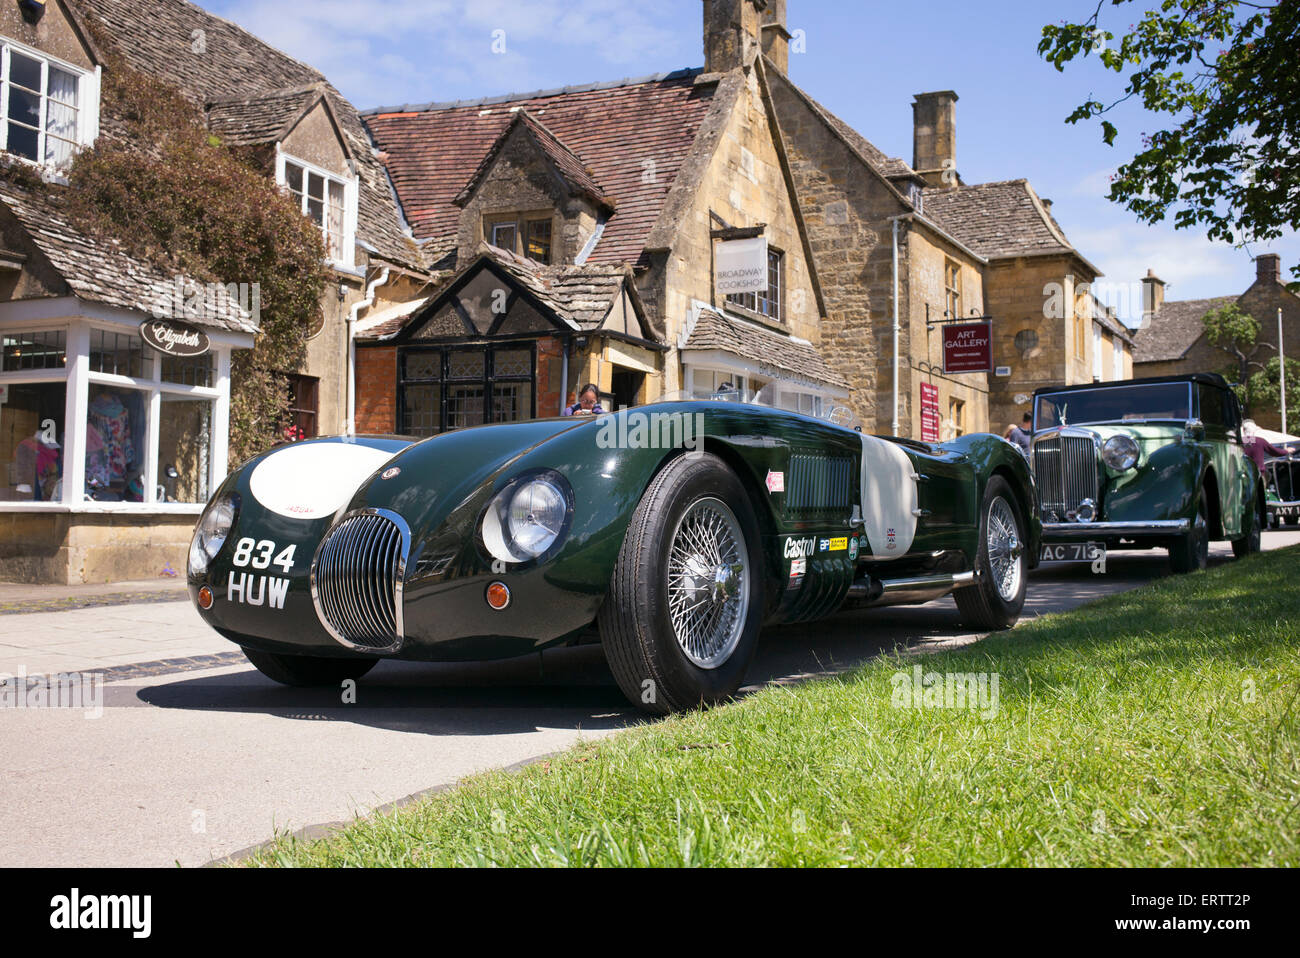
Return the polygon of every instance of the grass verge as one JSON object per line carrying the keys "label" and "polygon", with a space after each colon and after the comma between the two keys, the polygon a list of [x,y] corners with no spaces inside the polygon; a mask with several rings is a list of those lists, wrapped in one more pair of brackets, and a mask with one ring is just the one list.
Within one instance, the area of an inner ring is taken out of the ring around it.
{"label": "grass verge", "polygon": [[[1068,613],[1049,616],[960,650],[917,658],[882,658],[840,678],[766,689],[726,707],[680,716],[577,748],[516,774],[490,773],[398,811],[357,820],[327,838],[306,842],[283,837],[248,860],[251,865],[360,866],[441,865],[712,865],[1203,866],[1296,865],[1300,860],[1300,641],[1300,548],[1289,548],[1107,598]],[[918,664],[927,673],[981,673],[997,681],[997,707],[938,707],[906,690]]]}

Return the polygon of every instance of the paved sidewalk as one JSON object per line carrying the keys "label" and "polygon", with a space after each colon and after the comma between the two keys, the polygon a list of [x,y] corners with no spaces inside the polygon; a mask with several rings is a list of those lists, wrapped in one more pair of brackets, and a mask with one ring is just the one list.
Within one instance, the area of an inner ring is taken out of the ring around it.
{"label": "paved sidewalk", "polygon": [[177,601],[153,601],[32,613],[0,615],[0,674],[17,674],[23,670],[28,675],[84,670],[106,669],[117,666],[237,652],[234,646],[204,623],[183,592],[172,595]]}
{"label": "paved sidewalk", "polygon": [[[177,576],[138,581],[77,585],[38,585],[0,582],[0,615],[59,611],[116,605],[184,600],[188,598],[184,573],[180,572]],[[4,634],[4,627],[0,625],[0,635]]]}

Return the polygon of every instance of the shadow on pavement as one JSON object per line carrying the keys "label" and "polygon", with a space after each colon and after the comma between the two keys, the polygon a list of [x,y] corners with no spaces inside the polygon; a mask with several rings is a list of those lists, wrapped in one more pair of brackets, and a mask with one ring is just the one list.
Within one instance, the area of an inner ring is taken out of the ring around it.
{"label": "shadow on pavement", "polygon": [[[627,702],[615,684],[599,645],[555,649],[541,655],[491,662],[461,663],[382,662],[357,684],[356,704],[342,704],[340,689],[297,689],[280,686],[250,668],[240,672],[159,680],[146,686],[125,683],[107,687],[105,705],[260,713],[301,721],[342,721],[413,733],[498,735],[548,728],[611,729],[647,720]],[[742,695],[772,683],[791,684],[814,677],[842,673],[886,652],[914,654],[978,640],[962,623],[952,598],[919,605],[845,611],[815,623],[777,626],[765,629]],[[1065,610],[1110,594],[1139,586],[1169,574],[1166,554],[1160,550],[1111,554],[1104,574],[1095,574],[1088,563],[1046,563],[1032,574],[1024,618]],[[1226,561],[1220,546],[1211,556],[1211,565]]]}

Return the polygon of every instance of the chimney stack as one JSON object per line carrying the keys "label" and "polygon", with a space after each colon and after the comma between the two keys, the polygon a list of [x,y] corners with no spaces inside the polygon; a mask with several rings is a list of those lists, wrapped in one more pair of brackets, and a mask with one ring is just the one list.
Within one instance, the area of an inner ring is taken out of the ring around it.
{"label": "chimney stack", "polygon": [[955,105],[959,97],[951,90],[917,94],[914,99],[914,136],[913,167],[931,187],[955,187],[961,185],[955,162]]}
{"label": "chimney stack", "polygon": [[768,0],[767,8],[762,17],[761,40],[763,54],[784,74],[788,74],[789,60],[789,42],[792,36],[787,27],[786,8],[788,0]]}
{"label": "chimney stack", "polygon": [[1165,282],[1156,276],[1152,270],[1148,269],[1147,276],[1142,279],[1143,289],[1143,310],[1141,328],[1148,328],[1162,306],[1165,298]]}
{"label": "chimney stack", "polygon": [[[751,65],[760,52],[760,34],[771,4],[768,0],[703,0],[703,24],[706,73],[720,73]],[[782,9],[782,24],[784,21],[784,9]]]}
{"label": "chimney stack", "polygon": [[1280,283],[1280,255],[1273,253],[1258,255],[1255,259],[1257,271],[1257,282],[1265,282],[1275,284]]}

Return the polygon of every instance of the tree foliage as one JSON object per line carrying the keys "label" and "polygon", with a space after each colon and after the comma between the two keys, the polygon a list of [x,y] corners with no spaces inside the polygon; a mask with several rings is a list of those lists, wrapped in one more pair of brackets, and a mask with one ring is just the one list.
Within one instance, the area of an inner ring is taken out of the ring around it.
{"label": "tree foliage", "polygon": [[304,365],[307,333],[321,313],[320,299],[329,278],[321,234],[277,188],[256,156],[228,149],[207,131],[198,110],[165,81],[133,70],[119,57],[112,57],[104,72],[102,114],[111,120],[95,147],[78,155],[69,173],[69,205],[80,226],[97,234],[121,241],[130,252],[176,274],[202,283],[243,284],[258,289],[259,327],[255,348],[236,351],[232,360],[231,457],[238,462],[281,439],[289,402],[286,375]]}
{"label": "tree foliage", "polygon": [[[1113,146],[1118,131],[1108,114],[1121,103],[1135,98],[1164,122],[1164,128],[1143,136],[1143,149],[1117,170],[1108,197],[1149,223],[1161,222],[1171,211],[1176,228],[1205,227],[1209,238],[1236,244],[1266,241],[1300,229],[1300,2],[1257,3],[1244,0],[1163,0],[1120,37],[1102,24],[1104,8],[1126,6],[1133,0],[1100,0],[1088,20],[1044,26],[1038,51],[1058,71],[1077,58],[1097,57],[1103,67],[1125,77],[1124,91],[1109,103],[1089,97],[1066,118],[1070,124],[1099,118],[1104,141]],[[1300,279],[1300,263],[1291,270]]]}
{"label": "tree foliage", "polygon": [[[1275,408],[1280,409],[1281,397],[1279,372],[1281,364],[1278,356],[1273,356],[1264,363],[1262,369],[1251,376],[1248,382],[1249,395],[1257,407]],[[1286,359],[1286,392],[1288,399],[1289,419],[1291,423],[1299,421],[1295,416],[1295,412],[1300,410],[1300,360]]]}
{"label": "tree foliage", "polygon": [[1248,414],[1261,400],[1255,389],[1257,375],[1266,369],[1266,363],[1257,359],[1262,350],[1273,348],[1268,344],[1259,342],[1261,324],[1255,317],[1243,311],[1233,302],[1205,313],[1202,318],[1208,342],[1221,350],[1231,358],[1231,365],[1222,370],[1225,378],[1234,383],[1239,399]]}

